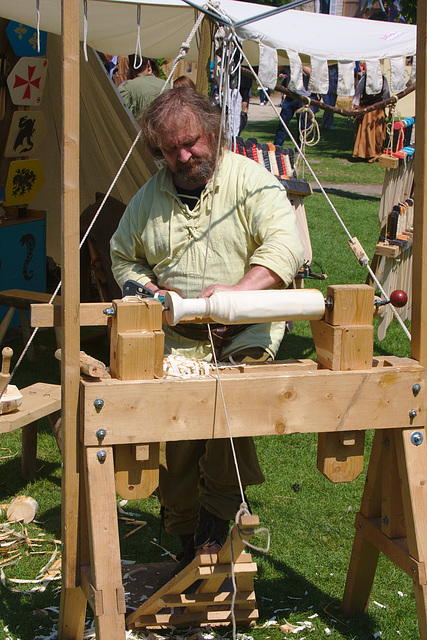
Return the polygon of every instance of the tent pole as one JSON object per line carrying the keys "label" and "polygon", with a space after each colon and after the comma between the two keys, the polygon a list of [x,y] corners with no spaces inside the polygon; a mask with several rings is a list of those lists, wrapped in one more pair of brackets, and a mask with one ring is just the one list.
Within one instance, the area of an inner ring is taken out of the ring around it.
{"label": "tent pole", "polygon": [[427,118],[425,110],[427,99],[426,64],[427,10],[425,2],[419,2],[417,10],[417,57],[416,124],[415,167],[414,228],[413,251],[413,276],[412,293],[413,297],[412,312],[412,357],[420,362],[423,366],[427,366],[427,252],[423,250],[423,241],[427,219],[427,163],[426,159],[427,139]]}
{"label": "tent pole", "polygon": [[62,280],[61,298],[62,342],[61,374],[62,394],[62,436],[63,440],[62,457],[63,464],[61,489],[62,493],[62,584],[59,629],[59,637],[63,640],[83,638],[86,598],[79,586],[79,559],[78,555],[79,525],[79,474],[77,417],[80,375],[79,362],[80,325],[79,258],[79,122],[80,98],[79,53],[79,0],[62,0],[62,114],[61,213],[62,246],[61,250]]}
{"label": "tent pole", "polygon": [[203,95],[208,96],[210,64],[213,30],[213,23],[206,15],[205,16],[201,24],[201,30],[197,72],[196,87],[197,91]]}

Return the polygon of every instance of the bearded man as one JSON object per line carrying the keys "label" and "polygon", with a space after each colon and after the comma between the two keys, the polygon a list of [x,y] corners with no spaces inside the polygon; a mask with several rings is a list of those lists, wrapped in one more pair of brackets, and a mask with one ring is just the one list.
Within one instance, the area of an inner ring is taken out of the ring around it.
{"label": "bearded man", "polygon": [[[295,214],[280,183],[267,170],[251,160],[224,149],[220,142],[220,112],[193,89],[181,88],[164,92],[145,111],[142,127],[145,141],[154,158],[163,158],[166,165],[142,187],[129,204],[111,241],[112,269],[119,286],[129,279],[135,280],[160,296],[170,289],[185,298],[208,297],[216,290],[256,290],[287,286],[302,264],[303,251],[297,228]],[[239,509],[242,499],[230,442],[224,439],[192,440],[189,432],[187,441],[166,443],[161,457],[159,497],[162,506],[166,530],[180,536],[184,554],[179,569],[202,552],[218,553],[227,536],[229,524]],[[284,336],[285,322],[223,327],[211,325],[217,359],[243,362],[273,359]],[[164,328],[166,353],[207,360],[213,357],[206,325],[182,325]],[[234,444],[242,486],[263,483],[263,478],[252,438],[236,438]]]}

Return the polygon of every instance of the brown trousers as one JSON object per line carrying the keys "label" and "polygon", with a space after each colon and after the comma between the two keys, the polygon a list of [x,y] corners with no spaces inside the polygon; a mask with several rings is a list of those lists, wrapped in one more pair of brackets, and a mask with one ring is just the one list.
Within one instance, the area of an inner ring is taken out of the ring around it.
{"label": "brown trousers", "polygon": [[[161,504],[164,508],[164,527],[169,532],[179,534],[189,534],[194,532],[197,525],[199,508],[201,504],[211,513],[225,520],[233,520],[242,501],[231,445],[229,439],[215,439],[211,440],[193,440],[163,443],[160,452],[160,476],[157,494]],[[241,437],[233,440],[241,480],[243,488],[253,484],[260,484],[265,480],[259,465],[254,443],[251,437]],[[258,347],[233,355],[233,359],[240,362],[259,361],[266,361],[270,356]]]}

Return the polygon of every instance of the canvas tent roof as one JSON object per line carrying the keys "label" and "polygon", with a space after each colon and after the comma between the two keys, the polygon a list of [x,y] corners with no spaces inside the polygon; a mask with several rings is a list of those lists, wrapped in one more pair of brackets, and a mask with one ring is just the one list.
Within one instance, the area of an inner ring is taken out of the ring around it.
{"label": "canvas tent roof", "polygon": [[[215,1],[215,11],[220,12],[225,21],[233,24],[238,36],[245,40],[244,50],[253,64],[257,64],[264,47],[278,49],[279,58],[290,57],[294,88],[302,81],[301,59],[310,57],[314,80],[327,84],[327,61],[341,61],[340,77],[346,66],[348,78],[353,77],[352,66],[355,59],[372,61],[372,75],[378,74],[380,58],[392,58],[392,91],[403,89],[393,85],[393,64],[402,69],[405,57],[414,55],[416,50],[416,26],[339,17],[294,10],[284,11],[246,24],[242,22],[270,11],[266,6],[232,0]],[[141,48],[145,56],[174,58],[195,24],[196,7],[202,8],[202,2],[191,0],[192,6],[181,0],[88,0],[87,23],[87,45],[105,53],[126,54],[134,52],[137,38],[137,7],[141,6],[140,31]],[[95,191],[106,191],[134,137],[134,125],[91,51],[88,64],[81,58],[81,99],[83,106],[81,124],[81,208],[93,202]],[[39,155],[49,181],[37,197],[32,206],[46,209],[52,217],[60,202],[59,155],[53,156],[53,148],[59,149],[57,133],[60,127],[60,38],[50,34],[48,41],[49,71],[42,108],[51,124],[44,154]],[[149,161],[142,158],[142,151],[137,151],[131,160],[136,165],[125,170],[112,194],[126,202],[153,171]],[[36,0],[0,0],[0,16],[33,26],[37,25]],[[58,36],[61,32],[61,0],[39,0],[40,28]],[[48,249],[52,256],[59,245],[59,230],[48,221]],[[189,59],[197,59],[197,45],[195,37],[188,53]],[[81,2],[80,19],[81,41],[84,37],[83,2]]]}
{"label": "canvas tent roof", "polygon": [[[186,40],[195,21],[195,8],[209,7],[210,11],[221,16],[234,27],[237,35],[245,41],[244,48],[252,64],[258,64],[259,54],[259,45],[270,47],[278,51],[280,61],[298,56],[316,59],[351,63],[356,60],[363,60],[375,63],[385,58],[397,60],[416,54],[416,26],[312,13],[307,11],[275,9],[278,13],[260,17],[273,10],[262,5],[234,0],[223,0],[207,5],[199,0],[191,0],[191,5],[181,0],[89,0],[87,15],[87,41],[90,46],[105,53],[126,55],[135,51],[137,32],[137,7],[141,6],[141,47],[145,56],[175,58],[182,43]],[[0,15],[33,26],[37,25],[36,0],[23,0],[13,3],[8,0],[0,0]],[[61,3],[57,0],[40,0],[40,28],[49,32],[60,34],[61,24]],[[194,39],[187,57],[197,59],[197,45]],[[80,29],[82,40],[84,35],[83,4],[81,2]]]}
{"label": "canvas tent roof", "polygon": [[[237,35],[245,40],[260,42],[284,52],[290,50],[306,55],[341,61],[367,60],[416,55],[416,26],[366,20],[292,10],[281,12],[245,25],[238,25],[244,20],[265,14],[268,9],[263,5],[235,0],[222,0],[215,3],[227,19],[235,25]],[[206,3],[192,0],[192,6],[180,0],[89,0],[88,5],[88,44],[97,50],[124,55],[135,52],[137,22],[136,18],[137,6],[141,5],[141,39],[143,52],[154,57],[175,57],[181,43],[185,41],[194,23],[194,7],[202,8]],[[37,19],[35,0],[20,0],[14,3],[9,0],[0,0],[0,15],[35,26]],[[40,0],[40,28],[49,32],[60,34],[61,22],[60,10],[62,4],[57,0]],[[197,55],[195,43],[190,52],[194,60]],[[83,9],[80,14],[81,24],[81,37],[83,37]]]}

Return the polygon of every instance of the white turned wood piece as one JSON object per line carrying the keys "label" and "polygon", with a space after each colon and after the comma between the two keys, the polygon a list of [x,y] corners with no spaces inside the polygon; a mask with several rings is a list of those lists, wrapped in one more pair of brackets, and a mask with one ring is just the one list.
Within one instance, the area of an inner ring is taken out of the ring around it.
{"label": "white turned wood piece", "polygon": [[12,500],[7,510],[7,519],[11,522],[21,522],[28,523],[34,520],[36,514],[38,509],[38,504],[36,500],[29,496],[18,496]]}
{"label": "white turned wood piece", "polygon": [[227,324],[249,324],[254,323],[290,320],[320,320],[325,314],[325,302],[322,292],[314,289],[289,289],[287,290],[232,291],[218,290],[209,298],[184,299],[174,292],[167,292],[165,302],[167,309],[166,314],[166,320],[169,325],[174,326],[182,319],[196,317],[200,319],[204,318]]}

